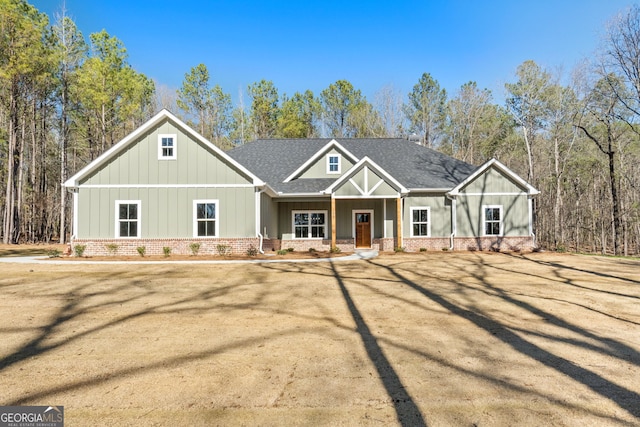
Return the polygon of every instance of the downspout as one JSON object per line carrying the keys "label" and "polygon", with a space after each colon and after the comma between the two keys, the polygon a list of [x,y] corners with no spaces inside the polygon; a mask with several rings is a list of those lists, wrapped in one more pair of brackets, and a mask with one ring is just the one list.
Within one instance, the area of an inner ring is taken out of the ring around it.
{"label": "downspout", "polygon": [[536,236],[534,232],[533,231],[533,200],[532,195],[529,195],[528,198],[529,220],[529,234],[533,241],[533,248],[537,248]]}
{"label": "downspout", "polygon": [[261,216],[261,199],[260,195],[266,191],[264,188],[262,190],[256,191],[255,201],[256,207],[256,211],[255,228],[257,237],[259,237],[259,246],[258,250],[260,254],[264,254],[263,245],[263,240],[264,240],[263,236],[260,232]]}
{"label": "downspout", "polygon": [[73,197],[73,206],[72,231],[70,241],[74,241],[77,237],[78,229],[78,196],[79,188],[75,187],[71,189]]}
{"label": "downspout", "polygon": [[446,197],[452,201],[451,218],[451,226],[452,232],[450,236],[450,245],[449,250],[452,251],[454,250],[454,239],[457,232],[457,220],[456,222],[457,215],[456,211],[457,201],[456,197],[449,194],[445,194]]}

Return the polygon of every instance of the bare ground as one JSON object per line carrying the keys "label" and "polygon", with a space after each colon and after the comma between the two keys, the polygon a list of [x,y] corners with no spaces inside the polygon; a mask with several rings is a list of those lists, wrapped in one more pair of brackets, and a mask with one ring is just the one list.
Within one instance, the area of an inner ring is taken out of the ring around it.
{"label": "bare ground", "polygon": [[422,253],[385,255],[368,261],[305,264],[115,265],[0,264],[0,405],[64,405],[67,426],[212,425],[567,425],[640,425],[640,264],[638,260],[555,254]]}

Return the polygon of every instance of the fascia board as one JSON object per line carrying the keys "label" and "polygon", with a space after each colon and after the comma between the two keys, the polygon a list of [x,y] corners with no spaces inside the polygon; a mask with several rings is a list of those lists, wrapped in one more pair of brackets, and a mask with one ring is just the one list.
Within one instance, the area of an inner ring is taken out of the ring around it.
{"label": "fascia board", "polygon": [[163,109],[145,123],[132,132],[124,138],[67,180],[63,185],[66,187],[74,188],[78,186],[78,181],[91,171],[106,162],[116,154],[126,147],[139,136],[166,119],[173,121],[187,133],[202,143],[242,172],[252,179],[254,186],[263,186],[265,183],[251,172],[229,156],[223,151],[210,142],[166,109]]}
{"label": "fascia board", "polygon": [[539,194],[539,190],[536,189],[526,181],[503,164],[496,159],[493,158],[486,162],[472,174],[446,194],[453,196],[457,196],[462,188],[463,188],[489,169],[490,167],[494,166],[519,184],[527,189],[527,194],[531,195],[535,195]]}
{"label": "fascia board", "polygon": [[282,182],[286,183],[289,182],[295,178],[304,171],[308,167],[319,159],[328,152],[331,148],[335,148],[340,151],[353,162],[357,162],[358,158],[351,153],[337,141],[333,139],[320,149],[312,156],[292,173]]}
{"label": "fascia board", "polygon": [[324,192],[328,194],[333,193],[334,189],[338,187],[351,178],[354,173],[366,164],[377,173],[383,176],[385,180],[390,182],[396,186],[403,195],[409,192],[406,188],[391,175],[369,158],[365,156],[331,185]]}

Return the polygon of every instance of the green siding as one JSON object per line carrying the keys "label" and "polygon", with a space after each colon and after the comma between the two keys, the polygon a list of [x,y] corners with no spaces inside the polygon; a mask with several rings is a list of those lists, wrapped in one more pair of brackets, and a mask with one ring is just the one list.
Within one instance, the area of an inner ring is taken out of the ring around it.
{"label": "green siding", "polygon": [[[341,152],[335,149],[332,149],[317,159],[317,161],[308,166],[297,178],[339,178],[342,174],[350,169],[354,164]],[[341,158],[340,162],[341,162],[340,174],[327,174],[327,155],[339,154]]]}
{"label": "green siding", "polygon": [[[80,182],[80,185],[128,185],[197,184],[251,184],[252,180],[203,144],[189,136],[178,127],[167,120],[153,130],[142,135],[127,147]],[[158,134],[176,134],[176,160],[158,160]]]}
{"label": "green siding", "polygon": [[412,194],[404,199],[403,218],[403,237],[411,237],[411,207],[430,207],[430,223],[431,237],[448,237],[452,234],[451,217],[451,201],[443,194],[435,194],[437,195],[423,193],[421,194]]}
{"label": "green siding", "polygon": [[[80,188],[78,199],[78,238],[115,238],[115,200],[141,200],[140,228],[142,238],[193,238],[193,200],[202,199],[219,200],[219,225],[220,237],[255,237],[255,195],[253,187],[240,188],[92,188]],[[90,220],[81,220],[88,217]]]}
{"label": "green siding", "polygon": [[492,167],[486,171],[462,189],[461,193],[472,193],[476,194],[483,193],[517,193],[524,192],[527,190],[520,186],[510,178],[498,170]]}
{"label": "green siding", "polygon": [[506,195],[502,196],[468,196],[460,195],[457,199],[457,231],[456,235],[460,237],[474,237],[483,235],[483,215],[482,206],[487,205],[498,205],[503,207],[503,231],[505,236],[527,236],[529,233],[529,214],[528,199],[527,195],[511,196]]}
{"label": "green siding", "polygon": [[278,238],[278,207],[276,202],[270,197],[264,193],[261,196],[261,224],[259,232],[263,234],[264,238]]}

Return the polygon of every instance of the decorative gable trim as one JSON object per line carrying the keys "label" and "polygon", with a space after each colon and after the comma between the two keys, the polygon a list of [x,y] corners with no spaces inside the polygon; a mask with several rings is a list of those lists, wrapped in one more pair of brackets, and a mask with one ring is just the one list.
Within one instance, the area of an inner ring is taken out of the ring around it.
{"label": "decorative gable trim", "polygon": [[450,196],[457,196],[464,187],[475,180],[479,176],[486,172],[489,168],[493,167],[500,171],[506,175],[524,188],[526,189],[526,194],[531,196],[539,194],[539,191],[496,159],[494,158],[486,162],[467,178],[446,194]]}
{"label": "decorative gable trim", "polygon": [[[407,189],[391,175],[369,158],[365,156],[324,191],[325,194],[331,194],[338,188],[348,181],[364,196],[369,196],[385,181],[397,188],[400,193],[404,194],[409,193]],[[368,188],[363,189],[358,186],[352,178],[360,169],[364,169],[365,166],[383,178],[369,189],[368,183],[364,186]]]}
{"label": "decorative gable trim", "polygon": [[171,120],[186,133],[204,145],[234,167],[249,177],[253,182],[253,186],[264,186],[265,183],[243,166],[191,128],[178,118],[167,110],[163,109],[145,123],[102,154],[66,181],[63,185],[69,188],[77,188],[80,180],[86,176],[92,171],[105,163],[136,141],[136,139],[154,127],[166,120]]}
{"label": "decorative gable trim", "polygon": [[317,161],[323,156],[327,154],[331,149],[335,149],[340,151],[345,157],[350,159],[354,163],[358,161],[357,157],[351,153],[334,139],[333,139],[324,146],[292,173],[282,182],[287,183],[299,176],[306,169]]}

